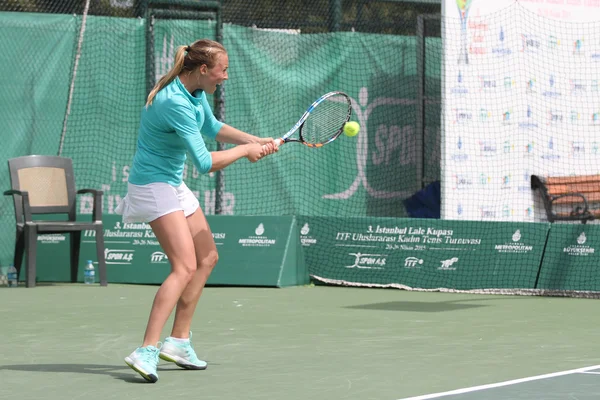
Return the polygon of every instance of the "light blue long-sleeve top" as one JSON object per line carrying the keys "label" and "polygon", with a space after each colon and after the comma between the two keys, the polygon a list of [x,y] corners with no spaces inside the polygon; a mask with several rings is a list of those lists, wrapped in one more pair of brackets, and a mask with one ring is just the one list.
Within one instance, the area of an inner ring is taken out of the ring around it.
{"label": "light blue long-sleeve top", "polygon": [[174,80],[157,93],[153,101],[152,105],[142,110],[137,146],[129,176],[129,182],[136,185],[143,185],[156,182],[164,182],[177,187],[181,184],[186,157],[186,153],[189,153],[197,170],[201,173],[206,173],[212,168],[212,157],[207,149],[201,134],[214,139],[221,128],[224,124],[215,118],[207,101],[205,92],[200,90],[190,94],[177,76]]}

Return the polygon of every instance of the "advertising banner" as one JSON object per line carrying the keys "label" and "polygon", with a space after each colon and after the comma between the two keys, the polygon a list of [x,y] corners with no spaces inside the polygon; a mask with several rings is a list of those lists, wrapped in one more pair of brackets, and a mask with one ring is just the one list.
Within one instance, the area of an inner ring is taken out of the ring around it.
{"label": "advertising banner", "polygon": [[560,290],[575,290],[600,291],[600,278],[598,271],[600,248],[600,229],[597,225],[579,224],[574,225],[568,224],[553,224],[548,239],[537,287],[541,289]]}
{"label": "advertising banner", "polygon": [[[255,216],[242,217],[224,216],[207,216],[219,255],[219,261],[208,280],[208,284],[223,285],[271,286],[278,287],[308,283],[308,274],[305,268],[302,250],[299,246],[298,232],[295,217]],[[119,215],[104,215],[104,238],[108,280],[113,283],[161,284],[168,275],[171,267],[167,256],[160,246],[150,226],[144,223],[123,223]],[[70,281],[69,256],[69,235],[60,235],[41,235],[38,239],[37,275],[39,281]],[[82,237],[80,256],[79,281],[83,281],[83,266],[89,258],[96,266],[94,231],[84,231]],[[21,278],[25,277],[23,268]]]}
{"label": "advertising banner", "polygon": [[530,176],[598,174],[600,157],[598,131],[600,124],[600,75],[597,70],[600,59],[600,3],[596,1],[517,0],[443,0],[443,26],[444,60],[443,64],[442,219],[506,221],[546,221],[544,210],[530,186]]}
{"label": "advertising banner", "polygon": [[382,218],[377,220],[357,218],[324,218],[304,217],[298,219],[301,230],[300,238],[311,276],[330,282],[379,286],[398,285],[422,289],[451,288],[462,290],[490,288],[534,288],[550,224],[540,223],[484,223],[480,222]]}

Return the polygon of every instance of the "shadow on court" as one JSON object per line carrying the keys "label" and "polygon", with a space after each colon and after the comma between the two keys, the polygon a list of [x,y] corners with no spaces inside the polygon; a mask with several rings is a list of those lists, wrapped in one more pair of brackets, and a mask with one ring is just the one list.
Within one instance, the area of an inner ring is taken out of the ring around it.
{"label": "shadow on court", "polygon": [[455,302],[421,302],[399,301],[395,301],[389,302],[366,304],[345,307],[351,309],[375,310],[394,311],[417,312],[431,313],[434,312],[446,312],[483,307],[487,307],[487,305],[479,304],[463,304]]}
{"label": "shadow on court", "polygon": [[350,309],[376,310],[391,311],[420,312],[445,312],[463,310],[490,306],[487,304],[479,304],[487,302],[494,303],[498,301],[518,301],[522,302],[530,300],[536,300],[535,296],[526,297],[522,296],[497,296],[484,295],[469,299],[463,299],[434,302],[402,301],[383,302],[350,306],[344,307]]}
{"label": "shadow on court", "polygon": [[8,365],[0,366],[0,370],[7,370],[29,372],[62,373],[75,373],[92,374],[112,376],[113,378],[122,380],[129,383],[146,383],[137,373],[126,366],[121,367],[113,365],[81,364],[28,364],[26,365]]}

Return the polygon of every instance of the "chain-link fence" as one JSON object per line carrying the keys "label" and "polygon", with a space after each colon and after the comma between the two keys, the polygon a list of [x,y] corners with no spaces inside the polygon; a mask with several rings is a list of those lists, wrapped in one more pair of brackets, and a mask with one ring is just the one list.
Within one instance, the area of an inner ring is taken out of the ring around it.
{"label": "chain-link fence", "polygon": [[[68,0],[0,0],[0,52],[11,55],[1,67],[4,92],[0,100],[0,117],[6,123],[9,140],[0,152],[4,159],[27,154],[59,154],[73,158],[78,187],[95,187],[105,191],[104,213],[112,213],[125,192],[129,166],[135,147],[140,112],[151,81],[171,68],[175,47],[205,36],[224,41],[230,55],[230,76],[213,111],[229,124],[258,135],[275,137],[287,131],[312,101],[330,89],[346,91],[354,101],[353,119],[362,123],[362,133],[353,140],[346,138],[320,153],[292,146],[259,166],[234,165],[222,174],[199,176],[190,162],[184,178],[199,198],[206,214],[265,215],[295,214],[353,216],[407,216],[402,200],[439,178],[440,76],[441,54],[439,4],[398,1],[334,0],[291,1],[259,0],[188,1]],[[12,253],[12,203],[6,196],[0,203],[0,221],[5,228],[1,234],[0,262],[5,264]],[[0,174],[0,187],[9,187],[8,174]],[[200,11],[202,3],[215,14]],[[324,170],[316,178],[316,167]],[[79,213],[89,212],[82,204]]]}

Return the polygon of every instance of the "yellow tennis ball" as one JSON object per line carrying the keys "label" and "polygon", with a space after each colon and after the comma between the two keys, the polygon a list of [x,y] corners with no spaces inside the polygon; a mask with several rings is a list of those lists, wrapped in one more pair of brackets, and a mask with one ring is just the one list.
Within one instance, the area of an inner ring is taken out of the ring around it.
{"label": "yellow tennis ball", "polygon": [[354,121],[350,121],[345,124],[344,129],[344,134],[349,137],[353,137],[353,136],[357,135],[360,129],[360,125],[356,122]]}

